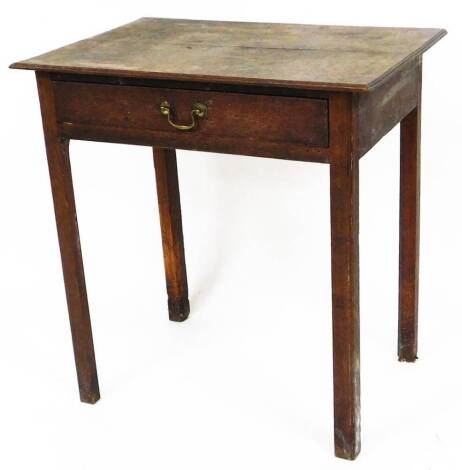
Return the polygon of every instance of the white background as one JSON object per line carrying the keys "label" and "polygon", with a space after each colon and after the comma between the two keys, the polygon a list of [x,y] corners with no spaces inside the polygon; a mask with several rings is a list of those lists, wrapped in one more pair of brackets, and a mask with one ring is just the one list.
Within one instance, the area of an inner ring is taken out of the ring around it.
{"label": "white background", "polygon": [[[15,1],[2,4],[0,36],[0,143],[0,468],[5,470],[148,469],[174,470],[283,469],[461,469],[460,438],[462,379],[460,237],[462,99],[460,81],[461,14],[457,2],[286,1],[282,2],[106,1],[42,2]],[[150,148],[71,141],[71,157],[102,399],[95,407],[79,403],[54,217],[34,73],[6,69],[11,63],[124,24],[142,16],[384,26],[445,27],[450,34],[425,55],[423,94],[421,275],[419,362],[407,365],[396,361],[397,321],[399,134],[395,128],[360,163],[362,452],[354,464],[334,458],[333,441],[330,289],[329,177],[326,165],[178,151],[178,159],[186,253],[192,312],[187,323],[169,323],[152,159]]]}

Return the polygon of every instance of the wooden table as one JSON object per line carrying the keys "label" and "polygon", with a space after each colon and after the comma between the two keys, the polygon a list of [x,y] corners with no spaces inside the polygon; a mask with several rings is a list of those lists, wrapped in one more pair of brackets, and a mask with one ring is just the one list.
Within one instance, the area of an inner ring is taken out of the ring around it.
{"label": "wooden table", "polygon": [[189,305],[175,149],[188,149],[330,164],[335,454],[341,458],[354,459],[360,451],[360,407],[358,189],[359,159],[399,122],[401,145],[398,356],[401,361],[416,361],[417,340],[421,75],[423,53],[447,33],[441,29],[383,28],[220,22],[143,18],[122,27],[10,66],[36,71],[45,138],[81,400],[93,404],[100,398],[68,150],[69,139],[76,139],[153,146],[170,320],[183,322],[189,315]]}

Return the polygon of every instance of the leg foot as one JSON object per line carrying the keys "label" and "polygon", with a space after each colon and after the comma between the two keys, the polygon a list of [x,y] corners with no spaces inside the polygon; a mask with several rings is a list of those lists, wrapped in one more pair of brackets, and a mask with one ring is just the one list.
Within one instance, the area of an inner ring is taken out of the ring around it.
{"label": "leg foot", "polygon": [[96,391],[94,390],[90,391],[80,391],[80,401],[83,403],[90,404],[94,404],[99,401],[100,397],[99,390]]}
{"label": "leg foot", "polygon": [[412,363],[417,361],[418,357],[412,354],[406,355],[406,353],[404,352],[400,352],[398,356],[398,360],[401,362],[407,362]]}
{"label": "leg foot", "polygon": [[347,460],[355,460],[359,453],[361,449],[355,445],[357,444],[352,445],[348,444],[347,440],[341,431],[335,429],[335,456]]}
{"label": "leg foot", "polygon": [[190,311],[190,307],[188,298],[177,300],[168,300],[169,318],[172,321],[181,322],[187,319],[189,315]]}

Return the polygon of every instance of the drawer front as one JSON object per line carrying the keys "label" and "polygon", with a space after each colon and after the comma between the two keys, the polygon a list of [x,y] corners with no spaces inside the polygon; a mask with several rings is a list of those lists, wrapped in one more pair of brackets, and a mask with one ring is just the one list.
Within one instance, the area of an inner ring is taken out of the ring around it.
{"label": "drawer front", "polygon": [[[302,159],[308,148],[328,148],[328,99],[273,96],[146,87],[142,86],[114,85],[55,81],[54,86],[58,121],[68,129],[84,129],[93,134],[90,138],[95,139],[95,133],[104,134],[105,129],[113,136],[117,130],[121,135],[135,135],[129,130],[137,131],[136,135],[143,136],[147,132],[158,145],[174,146],[178,148],[213,150],[231,153],[239,153]],[[160,106],[166,100],[172,109],[171,120],[175,123],[187,125],[192,123],[191,108],[196,103],[202,103],[208,108],[205,118],[197,118],[197,126],[191,130],[178,130],[169,123],[167,116],[161,113]]]}

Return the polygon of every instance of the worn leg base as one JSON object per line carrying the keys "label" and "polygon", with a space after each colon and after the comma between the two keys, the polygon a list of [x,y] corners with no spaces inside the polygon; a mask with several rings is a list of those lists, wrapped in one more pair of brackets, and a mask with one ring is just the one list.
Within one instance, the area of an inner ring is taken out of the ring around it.
{"label": "worn leg base", "polygon": [[87,377],[86,382],[82,376],[82,371],[78,371],[79,389],[80,401],[84,403],[91,404],[95,404],[100,398],[100,393],[98,379],[96,374],[92,374],[88,379]]}
{"label": "worn leg base", "polygon": [[399,351],[398,356],[398,360],[401,362],[408,362],[412,363],[415,362],[418,358],[414,350],[409,351],[409,350],[404,349]]}
{"label": "worn leg base", "polygon": [[400,356],[398,358],[399,362],[403,362],[414,363],[419,358],[416,356],[412,357]]}
{"label": "worn leg base", "polygon": [[[400,310],[400,316],[398,336],[398,360],[401,362],[415,362],[417,359],[417,352],[418,348],[417,339],[417,303],[415,303],[415,310],[412,311],[410,316],[406,311]],[[405,323],[411,324],[407,326]]]}
{"label": "worn leg base", "polygon": [[359,455],[360,451],[360,445],[357,445],[359,446],[352,448],[347,447],[349,446],[343,446],[336,443],[335,448],[335,456],[346,460],[355,460],[358,455]]}
{"label": "worn leg base", "polygon": [[80,401],[84,403],[90,404],[94,404],[100,399],[100,395],[99,390],[96,392],[84,393],[80,392]]}
{"label": "worn leg base", "polygon": [[190,311],[190,306],[188,298],[185,298],[177,300],[168,299],[169,319],[172,321],[181,322],[187,319],[189,315]]}

